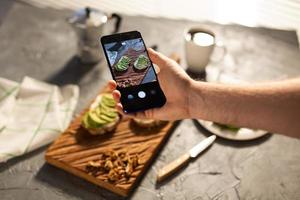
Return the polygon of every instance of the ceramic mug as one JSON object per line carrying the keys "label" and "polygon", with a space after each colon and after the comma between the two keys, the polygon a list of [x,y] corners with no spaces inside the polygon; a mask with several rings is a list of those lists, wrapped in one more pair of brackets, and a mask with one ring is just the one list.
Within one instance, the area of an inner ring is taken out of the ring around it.
{"label": "ceramic mug", "polygon": [[215,47],[219,47],[221,48],[223,53],[222,54],[221,59],[223,58],[226,52],[226,48],[224,46],[221,42],[217,42],[216,39],[215,35],[212,31],[198,27],[194,27],[189,29],[184,33],[185,45],[185,52],[188,69],[189,70],[193,72],[203,72],[208,63],[212,60],[211,57],[213,51]]}

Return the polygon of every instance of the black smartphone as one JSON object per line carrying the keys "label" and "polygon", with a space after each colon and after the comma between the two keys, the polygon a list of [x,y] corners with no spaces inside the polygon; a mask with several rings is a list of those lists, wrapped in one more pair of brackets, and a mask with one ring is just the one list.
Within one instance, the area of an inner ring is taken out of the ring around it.
{"label": "black smartphone", "polygon": [[166,100],[165,96],[160,86],[152,63],[150,59],[144,42],[139,31],[133,31],[104,36],[101,39],[101,43],[113,78],[117,84],[117,88],[121,94],[121,102],[125,113],[130,113],[163,106],[165,104]]}

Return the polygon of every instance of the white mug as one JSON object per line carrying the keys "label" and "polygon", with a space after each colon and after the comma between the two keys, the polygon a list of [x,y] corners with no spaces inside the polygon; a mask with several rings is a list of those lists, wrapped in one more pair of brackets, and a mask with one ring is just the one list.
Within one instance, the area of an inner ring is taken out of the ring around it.
{"label": "white mug", "polygon": [[189,70],[193,72],[202,72],[206,69],[205,68],[211,59],[210,58],[215,46],[221,47],[223,49],[223,53],[222,58],[223,58],[226,52],[226,51],[225,47],[220,43],[222,42],[216,42],[216,38],[214,33],[213,32],[202,28],[196,27],[188,29],[184,34],[185,40],[185,49],[186,59],[188,67],[188,71]]}

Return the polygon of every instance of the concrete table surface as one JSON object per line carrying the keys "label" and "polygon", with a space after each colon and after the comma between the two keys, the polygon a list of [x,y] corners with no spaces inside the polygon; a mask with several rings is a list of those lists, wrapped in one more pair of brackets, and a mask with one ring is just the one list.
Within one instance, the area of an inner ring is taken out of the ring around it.
{"label": "concrete table surface", "polygon": [[[253,141],[243,142],[228,141],[218,138],[215,144],[207,151],[192,162],[180,172],[159,186],[155,185],[155,178],[156,170],[186,151],[210,134],[194,121],[188,119],[180,122],[163,149],[130,198],[135,199],[194,199],[268,199],[272,200],[281,199],[300,199],[300,140],[274,134],[269,134],[262,138]],[[65,18],[70,15],[70,11],[35,8],[21,3],[15,3],[9,7],[6,14],[1,14],[0,31],[0,76],[20,82],[24,76],[28,76],[60,85],[71,83],[80,85],[81,94],[77,108],[77,113],[88,103],[111,76],[104,60],[95,66],[81,65],[76,55],[76,35],[70,26],[66,23]],[[202,23],[149,18],[124,16],[121,31],[137,29],[141,31],[148,46],[159,45],[159,50],[166,54],[177,52],[184,59],[183,36],[183,30],[189,26],[198,25],[209,28],[216,32],[218,39],[222,40],[227,48],[228,54],[222,63],[211,63],[210,67],[218,67],[222,66],[248,81],[260,81],[300,76],[300,62],[299,49],[295,32],[289,31],[272,30],[263,28],[250,28],[233,25],[224,26],[211,23]],[[123,199],[118,196],[52,166],[45,163],[44,154],[47,147],[43,147],[35,151],[0,164],[0,200],[20,199]],[[106,27],[107,34],[112,28],[111,24]]]}

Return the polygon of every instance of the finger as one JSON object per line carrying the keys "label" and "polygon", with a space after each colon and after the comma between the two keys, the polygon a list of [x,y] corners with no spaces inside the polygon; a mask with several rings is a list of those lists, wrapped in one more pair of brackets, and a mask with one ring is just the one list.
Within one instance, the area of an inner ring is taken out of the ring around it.
{"label": "finger", "polygon": [[110,91],[112,91],[116,89],[117,85],[115,81],[113,80],[109,80],[107,86]]}
{"label": "finger", "polygon": [[146,117],[145,113],[143,112],[131,113],[129,114],[124,112],[123,107],[121,103],[117,103],[115,108],[116,108],[119,113],[126,117],[131,118],[136,118],[145,119]]}
{"label": "finger", "polygon": [[117,109],[117,110],[123,117],[128,118],[133,118],[136,116],[133,114],[126,114],[123,109],[123,107],[121,103],[117,103],[115,108]]}
{"label": "finger", "polygon": [[158,65],[161,68],[165,67],[165,66],[168,62],[172,61],[171,59],[164,55],[150,48],[147,49],[147,50],[149,54],[150,58],[153,63]]}
{"label": "finger", "polygon": [[116,102],[120,102],[121,94],[118,90],[113,90],[112,93],[112,95],[114,99]]}
{"label": "finger", "polygon": [[154,69],[157,75],[160,71],[159,65],[158,67],[155,63],[153,66],[154,66]]}
{"label": "finger", "polygon": [[123,107],[121,103],[117,103],[115,109],[116,107],[116,109],[120,114],[125,115],[126,115],[123,110]]}

